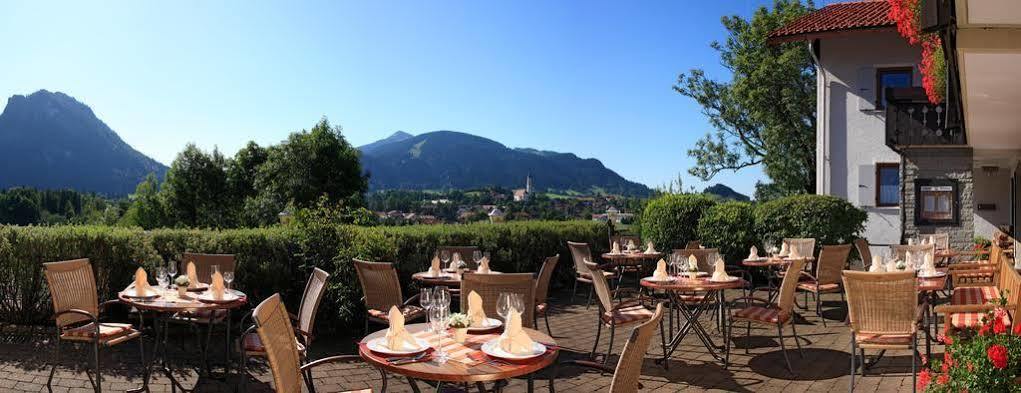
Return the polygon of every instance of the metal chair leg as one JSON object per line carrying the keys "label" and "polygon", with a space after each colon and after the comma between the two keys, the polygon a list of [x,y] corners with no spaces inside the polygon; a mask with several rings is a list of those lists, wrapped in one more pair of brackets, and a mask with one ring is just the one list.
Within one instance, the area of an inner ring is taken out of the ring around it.
{"label": "metal chair leg", "polygon": [[571,300],[573,304],[573,302],[576,296],[577,289],[578,283],[577,279],[576,279],[573,286]]}
{"label": "metal chair leg", "polygon": [[[750,337],[751,329],[751,322],[747,322],[746,333],[746,337]],[[749,354],[749,346],[746,345],[745,350],[745,354]]]}
{"label": "metal chair leg", "polygon": [[615,328],[616,324],[610,324],[610,332],[609,345],[606,353],[602,362],[603,365],[607,364],[608,359],[612,351],[615,334]]}
{"label": "metal chair leg", "polygon": [[849,392],[853,393],[854,388],[855,384],[856,364],[856,360],[857,354],[855,342],[853,336],[850,340],[850,355],[851,353],[850,362],[850,375]]}
{"label": "metal chair leg", "polygon": [[779,339],[781,348],[787,367],[788,371],[792,374],[794,374],[793,369],[789,360],[783,337],[782,324],[777,324]]}
{"label": "metal chair leg", "polygon": [[551,337],[553,336],[550,325],[548,316],[549,310],[547,310],[544,314],[543,316],[545,323],[548,332]]}
{"label": "metal chair leg", "polygon": [[61,340],[59,336],[59,328],[58,332],[55,338],[54,347],[54,351],[52,361],[52,365],[47,382],[47,387],[52,389],[51,385],[57,366],[60,362],[61,355],[60,350]]}
{"label": "metal chair leg", "polygon": [[917,355],[916,357],[917,351],[917,338],[912,340],[912,392],[917,392],[917,370],[916,362]]}
{"label": "metal chair leg", "polygon": [[586,309],[588,309],[591,305],[592,296],[594,291],[594,287],[593,285],[590,289],[587,300],[586,301]]}
{"label": "metal chair leg", "polygon": [[796,330],[796,324],[794,320],[792,319],[791,323],[793,334],[794,339],[799,352],[800,357],[804,359],[804,355],[800,343],[799,337]]}
{"label": "metal chair leg", "polygon": [[600,340],[602,325],[603,325],[601,321],[600,320],[597,324],[597,333],[593,347],[592,351],[590,353],[590,359],[595,359],[595,354]]}
{"label": "metal chair leg", "polygon": [[827,319],[822,316],[821,311],[821,305],[822,301],[821,299],[822,293],[814,293],[814,297],[816,301],[816,312],[819,317],[822,321],[825,328],[827,325],[826,320]]}
{"label": "metal chair leg", "polygon": [[95,389],[96,393],[102,393],[102,380],[99,352],[99,343],[98,338],[94,340],[94,357],[96,377],[96,384]]}

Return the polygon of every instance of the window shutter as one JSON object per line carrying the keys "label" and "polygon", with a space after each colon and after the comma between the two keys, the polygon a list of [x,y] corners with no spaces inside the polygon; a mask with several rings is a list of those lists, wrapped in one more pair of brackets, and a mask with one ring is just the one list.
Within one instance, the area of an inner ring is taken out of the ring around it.
{"label": "window shutter", "polygon": [[874,206],[875,202],[876,190],[875,165],[868,164],[870,165],[858,165],[858,206]]}
{"label": "window shutter", "polygon": [[875,93],[876,75],[876,71],[874,67],[863,67],[858,70],[858,79],[856,88],[858,97],[858,108],[860,111],[875,110],[876,92]]}

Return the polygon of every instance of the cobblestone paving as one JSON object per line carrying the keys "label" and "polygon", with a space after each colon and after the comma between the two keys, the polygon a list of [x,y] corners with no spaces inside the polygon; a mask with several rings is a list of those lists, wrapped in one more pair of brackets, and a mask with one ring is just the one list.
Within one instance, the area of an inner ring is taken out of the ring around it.
{"label": "cobblestone paving", "polygon": [[[823,314],[829,327],[824,327],[811,302],[808,311],[799,311],[798,328],[804,350],[803,359],[793,349],[789,352],[796,374],[787,373],[774,329],[752,329],[751,338],[744,338],[745,328],[735,328],[735,344],[729,368],[725,368],[708,354],[693,334],[686,337],[671,358],[667,370],[653,360],[662,354],[658,335],[654,338],[642,371],[643,392],[712,391],[757,392],[847,391],[849,379],[848,331],[842,322],[845,313],[837,295],[825,298]],[[48,392],[46,384],[52,352],[52,338],[46,329],[17,329],[14,334],[9,327],[0,333],[0,392]],[[586,358],[594,343],[597,306],[586,307],[582,296],[571,302],[569,293],[557,293],[550,320],[554,336],[564,348],[560,361]],[[210,356],[214,367],[212,377],[200,377],[196,369],[201,362],[187,329],[180,328],[170,339],[182,347],[171,347],[171,358],[175,360],[176,376],[187,387],[195,386],[195,392],[234,392],[241,380],[236,374],[223,379],[222,349]],[[103,391],[121,392],[141,384],[141,368],[137,342],[131,341],[103,352],[100,359],[104,369]],[[857,378],[856,392],[911,391],[910,356],[908,351],[891,351],[863,378]],[[326,365],[316,369],[315,380],[318,392],[337,392],[380,387],[380,373],[360,363]],[[67,344],[52,385],[52,392],[92,392],[84,365],[91,365],[91,347],[74,348]],[[611,376],[565,366],[559,369],[555,388],[560,392],[597,392],[608,390]],[[313,357],[354,352],[353,339],[349,338],[322,338],[314,344]],[[249,392],[269,392],[271,377],[262,363],[253,362],[249,370],[256,377],[248,379]],[[389,392],[409,392],[411,388],[404,379],[390,375]],[[151,392],[170,392],[170,386],[163,374],[152,378]],[[618,354],[631,329],[617,330],[614,352]],[[511,380],[504,392],[525,392],[525,380]],[[547,380],[538,378],[535,391],[547,392]],[[214,335],[213,348],[223,348],[222,338]],[[599,351],[606,351],[607,333],[605,329]],[[418,382],[423,391],[433,391],[434,387]],[[706,315],[702,322],[708,327],[715,325]],[[720,333],[710,329],[718,343],[722,343]],[[793,341],[787,336],[787,348],[793,348]],[[457,391],[451,386],[444,391]],[[943,347],[935,346],[934,353]]]}

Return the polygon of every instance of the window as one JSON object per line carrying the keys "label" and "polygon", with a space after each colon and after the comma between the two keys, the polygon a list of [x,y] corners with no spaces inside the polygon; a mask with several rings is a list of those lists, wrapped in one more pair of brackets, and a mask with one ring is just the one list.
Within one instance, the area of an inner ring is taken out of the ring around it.
{"label": "window", "polygon": [[886,88],[893,87],[911,87],[913,80],[913,70],[909,67],[901,67],[899,68],[882,68],[876,70],[876,108],[879,109],[885,108],[886,104]]}
{"label": "window", "polygon": [[958,201],[958,184],[956,180],[926,180],[918,179],[916,183],[916,223],[921,225],[932,224],[946,224],[957,225],[959,216]]}
{"label": "window", "polygon": [[900,189],[899,164],[895,163],[876,163],[876,206],[895,206],[899,205],[900,199]]}

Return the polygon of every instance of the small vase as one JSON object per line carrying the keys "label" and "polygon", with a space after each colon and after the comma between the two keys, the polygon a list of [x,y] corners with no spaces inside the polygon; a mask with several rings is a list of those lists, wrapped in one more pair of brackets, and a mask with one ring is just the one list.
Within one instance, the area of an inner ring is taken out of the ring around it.
{"label": "small vase", "polygon": [[454,341],[457,343],[463,343],[466,341],[467,335],[467,328],[455,328],[454,331]]}
{"label": "small vase", "polygon": [[187,294],[187,286],[178,286],[177,288],[178,296],[181,298],[185,298]]}
{"label": "small vase", "polygon": [[688,272],[687,274],[689,279],[692,280],[693,280],[697,279],[698,275],[698,273],[696,272]]}

